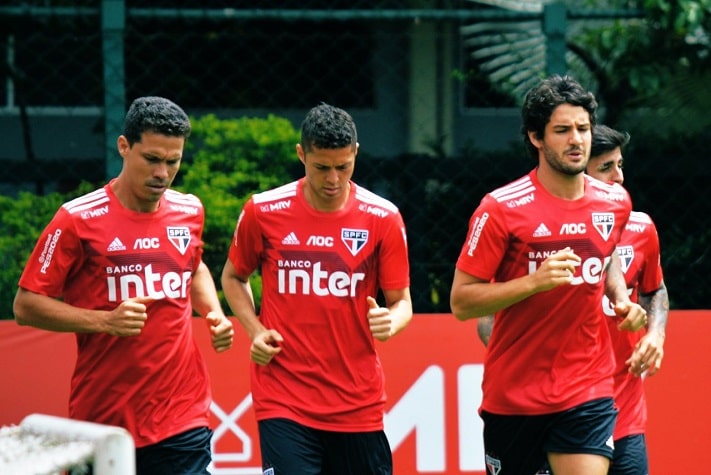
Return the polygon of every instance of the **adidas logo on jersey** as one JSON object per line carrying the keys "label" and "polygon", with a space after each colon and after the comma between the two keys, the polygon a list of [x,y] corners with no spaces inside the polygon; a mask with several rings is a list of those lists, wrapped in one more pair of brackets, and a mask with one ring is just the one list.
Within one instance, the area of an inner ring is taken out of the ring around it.
{"label": "adidas logo on jersey", "polygon": [[545,225],[545,224],[541,223],[536,229],[533,234],[533,237],[542,237],[551,236],[552,233],[550,231]]}
{"label": "adidas logo on jersey", "polygon": [[282,244],[287,245],[297,245],[301,244],[294,232],[290,232],[288,235],[283,238],[282,243]]}
{"label": "adidas logo on jersey", "polygon": [[112,252],[126,250],[125,246],[118,237],[115,237],[113,241],[110,244],[107,249],[108,252]]}

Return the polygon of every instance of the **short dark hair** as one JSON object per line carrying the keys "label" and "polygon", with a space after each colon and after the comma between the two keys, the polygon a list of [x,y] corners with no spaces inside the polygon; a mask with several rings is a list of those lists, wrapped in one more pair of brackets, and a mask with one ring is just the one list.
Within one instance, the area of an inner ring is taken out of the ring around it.
{"label": "short dark hair", "polygon": [[617,148],[623,149],[630,142],[630,136],[628,132],[624,131],[619,131],[605,125],[600,124],[593,127],[590,158],[595,157],[614,150]]}
{"label": "short dark hair", "polygon": [[322,103],[310,109],[301,125],[301,146],[305,152],[311,151],[314,147],[322,149],[334,149],[343,148],[348,146],[355,147],[357,140],[357,132],[354,120],[344,109]]}
{"label": "short dark hair", "polygon": [[188,138],[191,132],[191,126],[189,118],[182,108],[167,98],[153,96],[148,96],[135,99],[130,106],[125,118],[123,134],[130,145],[141,141],[142,134],[148,131],[167,136]]}
{"label": "short dark hair", "polygon": [[528,137],[528,132],[534,132],[537,138],[543,138],[546,127],[555,108],[563,104],[568,104],[582,107],[589,113],[591,125],[595,125],[596,117],[597,103],[593,93],[585,90],[576,80],[569,76],[552,75],[544,79],[527,93],[521,111],[522,120],[521,133],[525,146],[533,158],[538,158],[538,151]]}

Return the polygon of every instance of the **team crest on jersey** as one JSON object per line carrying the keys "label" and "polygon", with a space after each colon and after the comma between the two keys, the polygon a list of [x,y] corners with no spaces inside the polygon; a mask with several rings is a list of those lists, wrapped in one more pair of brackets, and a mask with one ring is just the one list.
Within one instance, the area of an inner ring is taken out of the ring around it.
{"label": "team crest on jersey", "polygon": [[369,230],[364,230],[343,228],[341,231],[341,237],[343,242],[353,256],[357,255],[360,250],[364,247],[368,240]]}
{"label": "team crest on jersey", "polygon": [[168,238],[175,248],[183,255],[184,255],[188,248],[190,243],[191,239],[190,231],[188,227],[167,227],[166,229]]}
{"label": "team crest on jersey", "polygon": [[608,240],[614,227],[615,219],[614,213],[592,213],[592,222],[594,227],[603,238],[606,242]]}
{"label": "team crest on jersey", "polygon": [[487,454],[485,458],[486,465],[489,473],[493,475],[498,475],[501,470],[501,461]]}
{"label": "team crest on jersey", "polygon": [[633,246],[618,246],[617,251],[620,258],[621,265],[623,273],[627,272],[634,258],[634,250]]}

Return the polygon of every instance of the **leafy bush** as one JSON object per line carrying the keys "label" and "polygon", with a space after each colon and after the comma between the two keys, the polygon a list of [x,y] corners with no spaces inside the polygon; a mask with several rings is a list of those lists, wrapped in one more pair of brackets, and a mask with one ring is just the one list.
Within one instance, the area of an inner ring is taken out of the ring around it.
{"label": "leafy bush", "polygon": [[[186,159],[182,166],[180,184],[176,189],[196,195],[204,202],[206,221],[203,239],[205,243],[204,260],[210,269],[218,288],[222,270],[232,238],[237,219],[246,201],[251,195],[285,183],[293,179],[300,164],[295,152],[295,145],[299,140],[299,134],[289,120],[270,115],[266,118],[248,118],[220,119],[212,114],[192,119],[193,131],[187,147]],[[256,304],[261,302],[261,286],[253,285]],[[252,284],[257,283],[260,278],[256,273]],[[229,313],[229,309],[223,299],[224,311]]]}
{"label": "leafy bush", "polygon": [[17,288],[18,282],[28,258],[35,245],[38,237],[58,208],[66,200],[64,195],[57,193],[40,196],[31,193],[23,192],[15,198],[0,195],[0,319],[13,319],[12,305]]}

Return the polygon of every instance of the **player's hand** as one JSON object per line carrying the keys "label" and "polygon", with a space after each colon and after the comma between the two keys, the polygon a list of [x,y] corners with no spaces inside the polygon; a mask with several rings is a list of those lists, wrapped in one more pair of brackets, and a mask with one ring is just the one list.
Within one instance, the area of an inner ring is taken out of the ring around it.
{"label": "player's hand", "polygon": [[614,309],[616,316],[623,319],[618,326],[619,330],[631,331],[634,332],[639,330],[647,324],[647,316],[646,312],[638,303],[628,302],[619,302],[615,304]]}
{"label": "player's hand", "polygon": [[650,331],[644,335],[636,345],[632,355],[625,363],[628,367],[628,371],[636,376],[641,376],[644,372],[648,376],[652,376],[656,374],[661,367],[664,354],[663,347],[665,336],[657,331]]}
{"label": "player's hand", "polygon": [[216,352],[222,352],[231,348],[233,341],[234,332],[232,322],[221,312],[209,312],[205,318],[211,334],[212,345]]}
{"label": "player's hand", "polygon": [[111,335],[124,337],[129,336],[136,336],[140,334],[148,317],[147,312],[147,304],[155,300],[153,297],[135,297],[123,301],[116,307],[112,311],[108,312],[105,324],[106,328],[105,332]]}
{"label": "player's hand", "polygon": [[262,365],[266,365],[272,360],[274,356],[281,352],[282,348],[279,346],[283,341],[283,337],[275,330],[264,330],[256,335],[253,339],[250,349],[250,358],[257,364]]}
{"label": "player's hand", "polygon": [[532,275],[537,291],[544,291],[552,289],[561,285],[571,284],[573,280],[575,272],[575,268],[580,265],[581,257],[574,253],[570,247],[566,247],[548,257]]}
{"label": "player's hand", "polygon": [[369,308],[367,317],[368,317],[369,326],[372,336],[380,341],[386,341],[392,336],[393,332],[392,326],[393,324],[389,308],[385,307],[380,307],[372,296],[368,296],[367,300]]}

